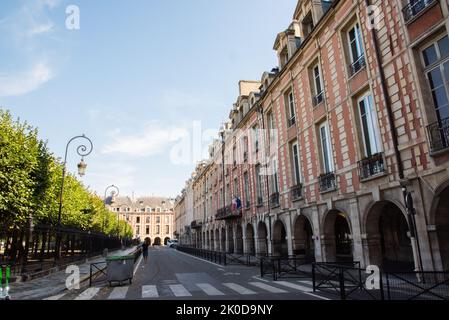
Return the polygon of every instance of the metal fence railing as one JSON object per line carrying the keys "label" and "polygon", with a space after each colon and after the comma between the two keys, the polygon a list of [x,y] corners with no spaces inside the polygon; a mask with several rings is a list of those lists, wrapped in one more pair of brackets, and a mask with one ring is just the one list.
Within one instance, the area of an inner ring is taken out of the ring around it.
{"label": "metal fence railing", "polygon": [[210,261],[216,263],[226,265],[227,263],[227,258],[225,253],[223,252],[214,251],[197,248],[192,247],[176,246],[176,250],[195,256],[202,259]]}
{"label": "metal fence railing", "polygon": [[281,278],[310,278],[312,273],[311,272],[310,266],[314,260],[308,258],[290,257],[278,257],[268,256],[261,259],[260,266],[260,273],[262,278],[265,276],[269,275],[276,281]]}

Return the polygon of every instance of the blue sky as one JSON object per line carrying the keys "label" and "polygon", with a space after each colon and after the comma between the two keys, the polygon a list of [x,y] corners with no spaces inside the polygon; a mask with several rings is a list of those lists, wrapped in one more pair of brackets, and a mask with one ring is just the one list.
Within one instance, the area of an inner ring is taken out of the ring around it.
{"label": "blue sky", "polygon": [[[297,0],[113,0],[26,0],[1,0],[0,8],[0,106],[39,128],[41,138],[48,141],[50,149],[58,156],[63,157],[66,142],[73,136],[84,133],[94,141],[94,152],[85,160],[88,164],[87,175],[82,179],[86,186],[102,195],[107,185],[118,185],[122,195],[147,195],[176,196],[194,169],[194,159],[182,164],[174,163],[170,156],[171,149],[188,140],[179,139],[192,132],[194,121],[201,121],[202,130],[217,129],[226,118],[238,94],[238,80],[259,80],[263,72],[277,65],[276,55],[272,48],[277,33],[288,28]],[[77,5],[80,10],[80,30],[70,30],[65,27],[67,5]],[[68,169],[74,173],[79,159],[73,146],[69,152]]]}

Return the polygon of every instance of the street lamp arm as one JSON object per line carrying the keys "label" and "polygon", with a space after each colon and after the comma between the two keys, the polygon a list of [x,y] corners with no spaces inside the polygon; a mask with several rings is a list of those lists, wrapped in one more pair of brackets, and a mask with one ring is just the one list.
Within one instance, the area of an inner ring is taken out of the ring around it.
{"label": "street lamp arm", "polygon": [[64,166],[65,166],[67,161],[68,149],[71,143],[76,140],[80,139],[84,139],[88,144],[80,144],[76,149],[78,155],[82,157],[83,157],[87,156],[91,154],[93,150],[93,144],[91,140],[83,134],[83,135],[72,137],[74,138],[70,139],[66,146],[64,162]]}

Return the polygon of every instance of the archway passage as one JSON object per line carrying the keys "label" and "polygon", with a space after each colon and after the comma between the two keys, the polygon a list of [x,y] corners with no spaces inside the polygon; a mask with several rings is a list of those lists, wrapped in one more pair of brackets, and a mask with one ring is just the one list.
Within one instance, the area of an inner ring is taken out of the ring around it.
{"label": "archway passage", "polygon": [[171,238],[167,237],[164,239],[164,245],[166,246],[168,242],[170,239]]}
{"label": "archway passage", "polygon": [[238,254],[242,254],[243,252],[243,230],[241,225],[237,225],[236,230],[236,240],[235,253]]}
{"label": "archway passage", "polygon": [[442,193],[440,193],[439,200],[435,214],[435,221],[438,245],[441,258],[442,269],[449,272],[449,187],[446,187]]}
{"label": "archway passage", "polygon": [[220,240],[219,229],[217,229],[215,230],[214,243],[214,251],[220,251]]}
{"label": "archway passage", "polygon": [[259,222],[257,229],[257,237],[258,247],[257,254],[261,256],[267,256],[268,254],[268,234],[266,224],[263,222]]}
{"label": "archway passage", "polygon": [[315,250],[313,238],[313,231],[312,226],[308,218],[301,215],[296,219],[294,227],[294,237],[295,239],[293,244],[294,246],[294,254],[298,256],[303,257],[307,259],[314,260],[315,256]]}
{"label": "archway passage", "polygon": [[153,245],[160,246],[161,244],[161,238],[157,237],[156,237],[154,241]]}
{"label": "archway passage", "polygon": [[286,230],[284,224],[279,220],[277,220],[274,225],[273,229],[272,250],[272,254],[275,256],[287,257],[288,255],[288,248],[286,236]]}
{"label": "archway passage", "polygon": [[352,236],[350,227],[347,216],[343,212],[336,210],[331,210],[326,216],[324,223],[324,246],[326,254],[326,262],[349,262],[353,261]]}
{"label": "archway passage", "polygon": [[405,216],[398,206],[391,202],[387,201],[383,201],[375,204],[368,214],[366,229],[369,246],[369,250],[370,264],[380,265],[383,270],[390,271],[414,271],[414,259],[411,241],[409,235],[409,227]]}
{"label": "archway passage", "polygon": [[254,256],[256,252],[255,251],[255,244],[254,229],[252,225],[250,224],[249,223],[246,227],[246,253]]}
{"label": "archway passage", "polygon": [[221,252],[226,252],[226,230],[225,228],[221,228],[221,236],[220,240],[221,246]]}

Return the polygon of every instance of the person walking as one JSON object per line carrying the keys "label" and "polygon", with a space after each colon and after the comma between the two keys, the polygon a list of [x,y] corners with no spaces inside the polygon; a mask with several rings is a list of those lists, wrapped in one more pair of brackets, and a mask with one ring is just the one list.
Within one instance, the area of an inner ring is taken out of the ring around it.
{"label": "person walking", "polygon": [[144,260],[144,264],[146,264],[148,259],[148,250],[150,245],[150,241],[149,239],[145,239],[145,240],[142,246],[142,252]]}

